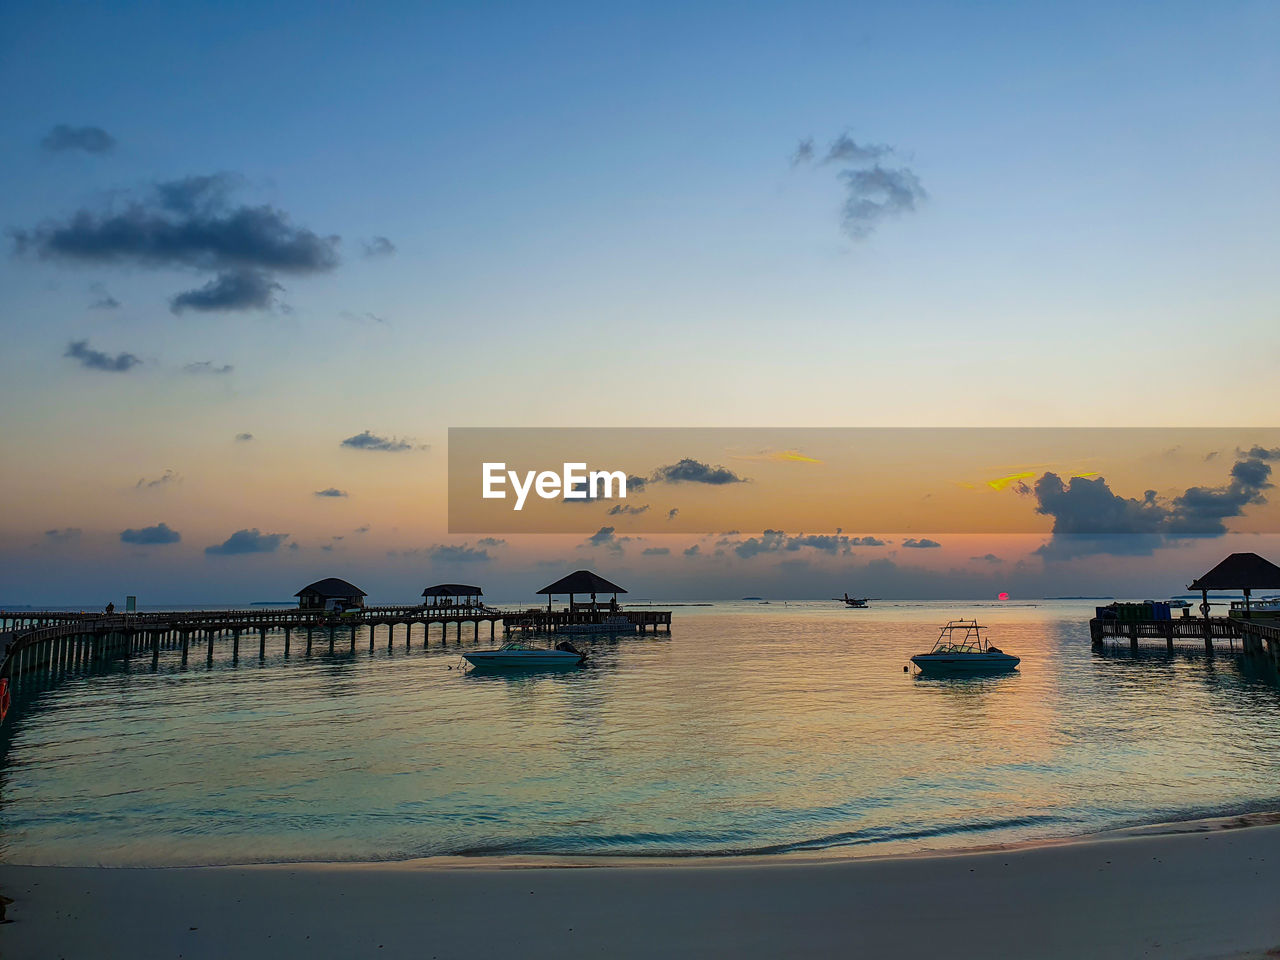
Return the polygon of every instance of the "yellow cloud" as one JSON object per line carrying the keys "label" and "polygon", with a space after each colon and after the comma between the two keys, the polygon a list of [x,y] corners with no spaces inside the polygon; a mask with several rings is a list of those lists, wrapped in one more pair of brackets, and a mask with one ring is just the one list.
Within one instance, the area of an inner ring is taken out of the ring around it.
{"label": "yellow cloud", "polygon": [[1035,476],[1034,472],[1027,472],[1017,473],[993,480],[988,481],[988,486],[994,490],[999,491],[1018,481],[1026,480]]}

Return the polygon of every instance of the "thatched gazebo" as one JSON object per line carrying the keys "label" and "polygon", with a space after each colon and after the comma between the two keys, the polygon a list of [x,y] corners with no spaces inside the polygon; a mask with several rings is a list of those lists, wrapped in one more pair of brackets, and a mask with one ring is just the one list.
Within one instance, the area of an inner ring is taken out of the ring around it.
{"label": "thatched gazebo", "polygon": [[1250,599],[1252,589],[1280,589],[1280,567],[1254,553],[1233,553],[1186,588],[1190,590],[1199,590],[1202,594],[1201,612],[1204,617],[1208,617],[1209,607],[1207,595],[1209,591],[1241,590],[1245,599],[1244,617],[1251,618]]}
{"label": "thatched gazebo", "polygon": [[591,599],[591,605],[594,610],[597,606],[597,594],[608,593],[613,595],[611,607],[617,608],[617,594],[629,592],[623,588],[588,570],[578,570],[537,591],[548,596],[548,613],[552,608],[553,595],[568,595],[570,612],[574,609],[574,595],[589,594]]}
{"label": "thatched gazebo", "polygon": [[451,583],[428,586],[423,592],[424,606],[453,606],[474,607],[480,605],[483,592],[480,586]]}
{"label": "thatched gazebo", "polygon": [[338,578],[326,578],[308,585],[294,595],[299,598],[299,609],[322,609],[336,602],[347,608],[364,606],[364,599],[368,594],[349,582]]}

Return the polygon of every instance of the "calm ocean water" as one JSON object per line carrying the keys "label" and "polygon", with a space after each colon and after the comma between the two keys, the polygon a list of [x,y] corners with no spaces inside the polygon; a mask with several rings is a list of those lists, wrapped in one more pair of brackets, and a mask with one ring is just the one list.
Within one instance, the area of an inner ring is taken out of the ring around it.
{"label": "calm ocean water", "polygon": [[[824,850],[880,854],[1070,835],[1142,822],[1280,806],[1280,692],[1273,681],[1224,656],[1094,653],[1088,639],[1089,602],[1046,602],[1036,606],[881,602],[859,612],[828,603],[675,607],[673,635],[592,642],[590,666],[568,673],[475,675],[459,671],[459,646],[404,649],[402,629],[390,653],[382,631],[373,654],[362,630],[355,652],[283,655],[282,637],[272,637],[262,664],[253,638],[232,667],[229,641],[221,641],[211,670],[196,647],[185,670],[168,650],[154,674],[147,657],[28,696],[0,739],[0,858],[17,863],[139,865],[394,858],[467,853],[666,855]],[[930,646],[942,620],[972,615],[991,625],[991,640],[1024,658],[1018,674],[986,679],[922,680],[902,672],[908,656]]]}

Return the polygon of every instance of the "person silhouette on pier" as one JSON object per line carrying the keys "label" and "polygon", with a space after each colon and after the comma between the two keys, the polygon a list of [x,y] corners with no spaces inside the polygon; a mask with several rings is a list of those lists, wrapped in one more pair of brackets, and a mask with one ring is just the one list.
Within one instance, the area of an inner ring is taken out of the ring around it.
{"label": "person silhouette on pier", "polygon": [[105,609],[105,614],[109,615],[113,614],[115,610],[114,602],[109,602]]}

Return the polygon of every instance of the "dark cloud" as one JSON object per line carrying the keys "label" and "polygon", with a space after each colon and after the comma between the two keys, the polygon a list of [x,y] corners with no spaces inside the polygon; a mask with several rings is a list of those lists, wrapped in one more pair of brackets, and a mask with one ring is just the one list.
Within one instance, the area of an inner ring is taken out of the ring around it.
{"label": "dark cloud", "polygon": [[131,528],[121,532],[120,540],[125,543],[141,545],[153,545],[170,544],[180,542],[181,538],[180,533],[168,527],[165,523],[161,522],[154,526],[135,529]]}
{"label": "dark cloud", "polygon": [[1066,483],[1055,473],[1045,473],[1035,482],[1036,512],[1053,517],[1053,538],[1036,551],[1050,560],[1096,553],[1142,555],[1174,540],[1191,537],[1218,537],[1226,532],[1225,520],[1243,514],[1245,507],[1267,503],[1265,491],[1272,487],[1270,459],[1280,459],[1280,451],[1255,446],[1232,465],[1226,483],[1218,487],[1192,486],[1176,497],[1162,500],[1154,489],[1145,491],[1141,499],[1121,497],[1112,491],[1104,478],[1071,477]]}
{"label": "dark cloud", "polygon": [[384,437],[373,434],[369,429],[358,434],[347,438],[340,442],[341,446],[362,450],[394,452],[413,450],[415,445],[410,440],[392,437]]}
{"label": "dark cloud", "polygon": [[783,548],[786,542],[786,536],[784,532],[776,530],[765,530],[760,537],[752,537],[738,543],[733,548],[735,553],[742,559],[749,559],[759,554],[777,551]]}
{"label": "dark cloud", "polygon": [[506,545],[507,540],[491,537],[484,537],[477,540],[477,545],[484,548],[497,548]]}
{"label": "dark cloud", "polygon": [[101,128],[94,126],[73,127],[65,124],[58,124],[42,139],[41,144],[45,150],[52,152],[62,152],[78,150],[97,155],[108,153],[116,146],[116,140],[111,135]]}
{"label": "dark cloud", "polygon": [[90,309],[110,310],[117,309],[121,306],[120,301],[109,295],[104,295],[90,304]]}
{"label": "dark cloud", "polygon": [[717,485],[746,482],[744,478],[721,466],[714,467],[691,458],[684,458],[674,464],[659,467],[653,473],[650,479],[654,482],[680,483],[684,482]]}
{"label": "dark cloud", "polygon": [[[832,141],[819,166],[842,165],[836,175],[845,190],[845,200],[841,214],[841,223],[846,234],[856,240],[866,239],[884,219],[914,211],[928,196],[915,173],[907,167],[885,167],[879,162],[895,152],[891,146],[880,144],[859,143],[846,133]],[[812,138],[802,141],[793,156],[793,166],[810,163],[817,156]]]}
{"label": "dark cloud", "polygon": [[883,219],[916,210],[916,204],[928,198],[915,173],[906,168],[894,169],[884,168],[877,164],[870,169],[841,171],[839,175],[846,188],[846,198],[842,213],[842,224],[846,233],[854,239],[864,239],[870,235]]}
{"label": "dark cloud", "polygon": [[647,512],[650,508],[648,504],[637,507],[621,503],[613,506],[606,514],[610,516],[623,515],[639,515]]}
{"label": "dark cloud", "polygon": [[373,258],[393,255],[396,251],[396,247],[386,236],[376,236],[371,239],[363,243],[363,252],[365,257]]}
{"label": "dark cloud", "polygon": [[319,490],[314,492],[314,496],[326,498],[344,498],[348,497],[348,492],[337,488],[332,487]]}
{"label": "dark cloud", "polygon": [[432,561],[443,563],[489,562],[491,557],[486,549],[473,548],[466,544],[456,545],[437,544],[427,549],[427,554]]}
{"label": "dark cloud", "polygon": [[363,534],[368,532],[371,528],[368,524],[360,526],[354,530],[354,533],[359,534]]}
{"label": "dark cloud", "polygon": [[236,434],[235,439],[236,442],[248,442],[253,440],[255,436],[251,433],[244,432]]}
{"label": "dark cloud", "polygon": [[927,538],[915,539],[917,538],[907,538],[902,541],[902,546],[906,548],[923,549],[929,549],[942,547],[940,543],[934,540]]}
{"label": "dark cloud", "polygon": [[127,372],[142,362],[137,356],[126,352],[119,353],[113,357],[106,353],[90,348],[88,340],[70,341],[62,356],[77,360],[84,368],[113,372]]}
{"label": "dark cloud", "polygon": [[642,550],[642,555],[647,556],[666,556],[671,553],[670,548],[664,547],[649,547]]}
{"label": "dark cloud", "polygon": [[969,559],[976,562],[983,562],[991,564],[998,564],[1003,563],[1003,559],[1000,557],[992,553],[988,553],[981,556],[971,556]]}
{"label": "dark cloud", "polygon": [[701,554],[700,546],[696,544],[683,550],[683,555],[686,557],[695,557]]}
{"label": "dark cloud", "polygon": [[44,535],[47,540],[60,543],[78,540],[81,536],[82,532],[81,528],[71,527],[65,528],[57,528],[44,531]]}
{"label": "dark cloud", "polygon": [[758,537],[739,539],[736,531],[723,535],[717,543],[717,547],[731,547],[736,555],[743,559],[748,559],[763,553],[786,552],[797,552],[808,549],[832,555],[849,555],[854,547],[875,546],[884,546],[885,542],[873,537],[851,537],[838,532],[832,535],[818,534],[801,534],[790,536],[779,530],[766,530]]}
{"label": "dark cloud", "polygon": [[673,508],[668,511],[667,516],[667,520],[669,521],[675,518],[679,513],[679,508]]}
{"label": "dark cloud", "polygon": [[221,174],[156,183],[144,196],[131,198],[122,209],[80,210],[64,221],[49,221],[31,229],[13,231],[16,253],[83,265],[132,265],[150,268],[187,268],[219,274],[203,287],[178,294],[171,301],[171,309],[222,310],[267,309],[274,301],[276,273],[304,275],[330,271],[338,265],[338,236],[323,236],[293,224],[288,214],[272,206],[234,205],[229,198],[240,178]]}
{"label": "dark cloud", "polygon": [[182,476],[170,468],[166,468],[162,475],[154,479],[140,478],[135,485],[135,489],[147,489],[160,487],[181,482]]}
{"label": "dark cloud", "polygon": [[262,534],[256,527],[252,529],[242,529],[234,533],[222,544],[205,547],[205,553],[211,555],[233,555],[275,552],[288,537],[287,533]]}
{"label": "dark cloud", "polygon": [[260,270],[240,269],[220,273],[201,287],[175,295],[170,301],[171,313],[179,314],[189,309],[204,312],[226,312],[270,309],[276,301],[275,294],[284,288]]}
{"label": "dark cloud", "polygon": [[602,526],[597,532],[589,537],[581,546],[586,547],[603,547],[619,553],[623,551],[625,543],[629,542],[634,538],[628,537],[621,537],[616,534],[616,528],[612,526]]}
{"label": "dark cloud", "polygon": [[233,372],[234,368],[231,364],[216,365],[211,361],[200,361],[187,364],[183,367],[184,371],[190,374],[202,374],[225,375]]}
{"label": "dark cloud", "polygon": [[874,162],[893,153],[893,149],[887,145],[877,144],[857,143],[846,132],[832,142],[822,162],[826,164],[837,163],[857,163]]}
{"label": "dark cloud", "polygon": [[872,536],[863,536],[861,537],[854,537],[848,538],[848,545],[851,547],[882,547],[886,545],[886,541]]}

